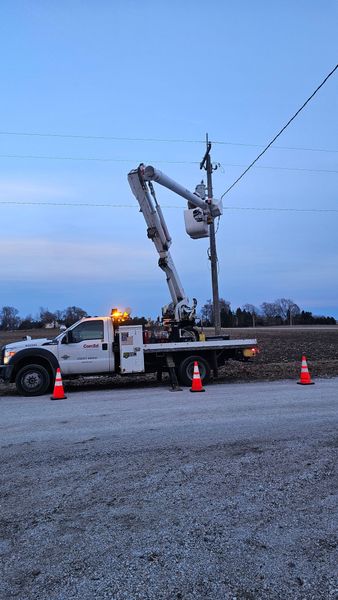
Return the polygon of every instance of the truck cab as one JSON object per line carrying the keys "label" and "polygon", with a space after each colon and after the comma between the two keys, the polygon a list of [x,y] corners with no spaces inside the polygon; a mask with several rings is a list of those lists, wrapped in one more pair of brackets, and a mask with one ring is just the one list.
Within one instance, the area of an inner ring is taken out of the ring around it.
{"label": "truck cab", "polygon": [[48,348],[55,347],[62,374],[67,375],[77,374],[82,372],[87,374],[96,373],[103,373],[114,371],[114,354],[110,351],[113,341],[113,331],[112,320],[106,316],[101,318],[94,318],[84,319],[77,323],[61,334],[49,343]]}
{"label": "truck cab", "polygon": [[0,377],[6,381],[15,382],[19,393],[26,395],[38,395],[48,392],[54,383],[56,369],[59,367],[63,376],[102,374],[115,371],[114,355],[112,351],[113,337],[113,325],[111,317],[83,318],[53,339],[44,338],[17,342],[3,346],[1,356]]}

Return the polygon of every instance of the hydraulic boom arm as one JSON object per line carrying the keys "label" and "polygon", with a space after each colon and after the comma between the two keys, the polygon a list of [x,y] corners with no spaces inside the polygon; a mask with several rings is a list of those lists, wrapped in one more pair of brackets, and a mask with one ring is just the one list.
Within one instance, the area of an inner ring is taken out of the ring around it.
{"label": "hydraulic boom arm", "polygon": [[169,251],[172,240],[165,222],[161,208],[157,201],[152,182],[154,181],[173,191],[187,200],[189,208],[197,207],[202,215],[218,216],[221,212],[220,205],[212,202],[203,200],[200,196],[189,191],[153,167],[141,165],[136,169],[131,171],[128,175],[129,184],[139,204],[147,225],[147,235],[153,242],[159,254],[159,266],[165,273],[172,301],[169,305],[162,308],[163,316],[171,319],[178,323],[190,321],[194,323],[195,311],[197,302],[194,298],[191,306],[185,293]]}

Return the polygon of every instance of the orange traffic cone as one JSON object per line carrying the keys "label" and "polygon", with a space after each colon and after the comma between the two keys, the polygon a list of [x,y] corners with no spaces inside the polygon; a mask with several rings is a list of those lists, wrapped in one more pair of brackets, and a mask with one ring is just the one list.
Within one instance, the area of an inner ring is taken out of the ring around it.
{"label": "orange traffic cone", "polygon": [[200,375],[197,361],[195,361],[194,364],[194,369],[193,373],[192,386],[190,390],[192,392],[205,392],[205,390],[202,386],[202,381]]}
{"label": "orange traffic cone", "polygon": [[60,368],[57,368],[55,382],[53,394],[51,397],[51,400],[56,400],[65,399],[68,397],[64,395],[64,391],[61,374]]}
{"label": "orange traffic cone", "polygon": [[303,354],[302,359],[302,361],[300,379],[297,383],[301,385],[312,385],[315,383],[311,381],[311,379],[307,364],[306,358]]}

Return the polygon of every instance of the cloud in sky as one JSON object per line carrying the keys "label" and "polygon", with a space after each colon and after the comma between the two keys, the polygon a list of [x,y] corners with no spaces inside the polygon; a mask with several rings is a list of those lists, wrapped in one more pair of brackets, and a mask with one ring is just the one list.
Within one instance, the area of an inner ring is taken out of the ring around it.
{"label": "cloud in sky", "polygon": [[66,186],[63,186],[54,182],[50,183],[31,179],[24,179],[17,177],[12,179],[8,178],[0,177],[0,200],[25,201],[25,200],[40,201],[47,199],[57,199],[74,197],[74,191],[70,188]]}
{"label": "cloud in sky", "polygon": [[151,251],[134,245],[130,248],[127,244],[83,241],[66,241],[55,239],[36,238],[16,239],[11,238],[0,240],[0,254],[7,257],[5,261],[0,261],[0,278],[4,281],[22,281],[44,283],[59,281],[84,281],[93,282],[117,279],[121,281],[135,281],[146,278],[149,272],[149,266]]}

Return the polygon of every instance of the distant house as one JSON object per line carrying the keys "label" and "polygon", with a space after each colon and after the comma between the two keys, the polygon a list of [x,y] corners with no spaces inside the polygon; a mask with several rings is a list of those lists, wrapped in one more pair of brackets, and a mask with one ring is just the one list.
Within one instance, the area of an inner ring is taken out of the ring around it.
{"label": "distant house", "polygon": [[52,329],[59,328],[60,326],[59,322],[55,321],[54,321],[44,324],[44,328],[47,329]]}

